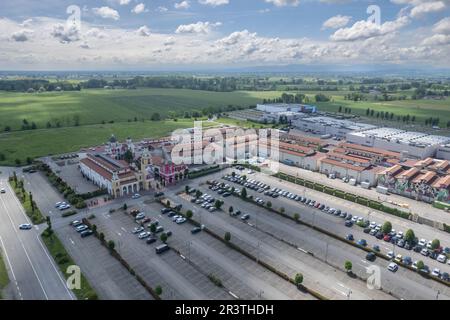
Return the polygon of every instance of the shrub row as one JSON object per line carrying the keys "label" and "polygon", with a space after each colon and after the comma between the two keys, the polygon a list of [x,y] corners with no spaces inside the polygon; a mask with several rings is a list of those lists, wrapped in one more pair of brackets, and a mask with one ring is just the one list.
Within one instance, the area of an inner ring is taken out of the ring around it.
{"label": "shrub row", "polygon": [[100,196],[108,195],[108,190],[106,189],[99,189],[94,191],[85,193],[84,194],[80,194],[80,197],[85,200],[86,200]]}
{"label": "shrub row", "polygon": [[65,217],[69,217],[74,215],[77,214],[77,211],[71,210],[73,211],[67,211],[65,212],[60,216]]}
{"label": "shrub row", "polygon": [[217,172],[221,170],[221,168],[219,165],[215,165],[215,166],[210,167],[199,170],[200,171],[190,172],[188,173],[188,177],[189,179],[193,179],[207,175],[212,173]]}
{"label": "shrub row", "polygon": [[22,204],[26,214],[30,218],[33,223],[37,225],[42,223],[46,220],[37,206],[36,201],[32,200],[29,194],[25,190],[23,186],[23,180],[17,180],[17,178],[10,177],[9,182],[12,188]]}
{"label": "shrub row", "polygon": [[335,196],[340,198],[366,206],[401,218],[409,220],[412,217],[409,213],[398,209],[387,206],[377,201],[374,201],[364,197],[354,195],[350,193],[347,193],[341,190],[311,182],[312,181],[305,180],[301,178],[297,178],[283,173],[278,173],[274,175],[274,176],[280,179],[291,182],[300,185]]}

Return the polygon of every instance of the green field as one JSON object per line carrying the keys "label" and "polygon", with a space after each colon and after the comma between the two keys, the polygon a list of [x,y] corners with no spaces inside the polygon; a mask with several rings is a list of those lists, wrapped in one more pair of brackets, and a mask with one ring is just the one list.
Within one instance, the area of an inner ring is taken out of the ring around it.
{"label": "green field", "polygon": [[80,92],[59,92],[35,94],[0,92],[0,130],[9,125],[14,130],[21,129],[23,118],[30,122],[35,122],[38,128],[45,128],[49,121],[54,127],[57,122],[62,126],[73,126],[75,117],[79,118],[79,125],[99,124],[103,121],[125,122],[134,118],[143,119],[150,119],[153,113],[157,112],[163,115],[167,115],[171,112],[182,114],[186,111],[201,110],[205,108],[231,105],[247,107],[262,101],[263,97],[277,97],[281,93],[277,93],[219,92],[177,89],[149,89],[127,90],[100,90],[84,90]]}
{"label": "green field", "polygon": [[[76,151],[84,147],[88,147],[105,143],[113,133],[121,142],[129,136],[134,139],[155,138],[170,135],[172,131],[178,128],[186,128],[193,127],[193,120],[181,119],[175,122],[171,120],[156,122],[149,121],[141,122],[122,123],[91,125],[86,126],[23,131],[14,132],[0,135],[0,150],[7,157],[0,164],[7,165],[15,165],[15,160],[19,158],[24,165],[27,157],[33,158],[38,157]],[[214,123],[203,123],[204,126],[210,126]]]}

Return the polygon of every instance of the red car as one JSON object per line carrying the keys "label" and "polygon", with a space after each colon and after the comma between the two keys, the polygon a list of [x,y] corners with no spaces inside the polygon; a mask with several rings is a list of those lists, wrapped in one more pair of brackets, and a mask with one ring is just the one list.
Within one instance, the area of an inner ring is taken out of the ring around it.
{"label": "red car", "polygon": [[390,242],[391,238],[391,236],[387,234],[383,237],[383,239],[384,241],[389,242]]}
{"label": "red car", "polygon": [[316,203],[314,206],[315,208],[319,208],[321,204],[320,203]]}
{"label": "red car", "polygon": [[147,223],[151,221],[151,218],[149,217],[147,217],[141,222],[146,223]]}

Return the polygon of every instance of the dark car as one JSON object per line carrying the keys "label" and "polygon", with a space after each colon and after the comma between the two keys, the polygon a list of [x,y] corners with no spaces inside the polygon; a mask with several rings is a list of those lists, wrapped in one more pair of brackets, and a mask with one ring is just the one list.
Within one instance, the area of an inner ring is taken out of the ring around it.
{"label": "dark car", "polygon": [[418,245],[417,245],[413,247],[413,251],[419,253],[422,249],[422,247]]}
{"label": "dark car", "polygon": [[88,237],[89,236],[93,234],[93,231],[88,229],[89,230],[82,231],[80,234],[82,238]]}
{"label": "dark car", "polygon": [[367,246],[367,241],[365,239],[361,239],[356,243],[359,245],[365,247]]}
{"label": "dark car", "polygon": [[364,228],[363,232],[364,231],[365,234],[366,232],[367,234],[372,230],[368,227]]}
{"label": "dark car", "polygon": [[191,234],[196,234],[200,232],[201,232],[202,229],[199,227],[197,227],[191,230]]}
{"label": "dark car", "polygon": [[[162,210],[161,208],[161,213],[164,214],[168,213],[172,210],[169,208],[163,208]],[[194,200],[195,202],[195,199]]]}
{"label": "dark car", "polygon": [[348,227],[352,227],[353,226],[353,222],[350,220],[346,220],[345,222],[345,226]]}
{"label": "dark car", "polygon": [[232,195],[230,194],[232,193],[226,192],[225,193],[224,192],[222,196],[224,197],[228,197]]}
{"label": "dark car", "polygon": [[172,231],[166,231],[165,233],[167,237],[173,236],[171,235],[173,234]]}
{"label": "dark car", "polygon": [[152,237],[151,237],[147,239],[146,242],[147,244],[151,244],[156,242],[158,240],[156,238]]}
{"label": "dark car", "polygon": [[354,239],[353,235],[352,234],[348,234],[346,237],[346,240],[353,241]]}
{"label": "dark car", "polygon": [[162,192],[157,192],[155,195],[155,197],[159,197],[164,196],[164,193]]}
{"label": "dark car", "polygon": [[367,252],[366,259],[366,260],[370,261],[374,261],[376,258],[376,257],[375,253],[371,252],[369,252],[368,254]]}
{"label": "dark car", "polygon": [[448,282],[449,280],[450,282],[450,277],[448,273],[446,272],[445,272],[441,274],[441,279]]}
{"label": "dark car", "polygon": [[377,245],[373,245],[372,249],[377,252],[380,252],[381,251],[379,246]]}
{"label": "dark car", "polygon": [[380,240],[383,239],[383,233],[381,232],[377,232],[377,235],[376,233],[375,237]]}
{"label": "dark car", "polygon": [[406,241],[404,247],[404,249],[409,250],[411,250],[413,248],[412,244]]}

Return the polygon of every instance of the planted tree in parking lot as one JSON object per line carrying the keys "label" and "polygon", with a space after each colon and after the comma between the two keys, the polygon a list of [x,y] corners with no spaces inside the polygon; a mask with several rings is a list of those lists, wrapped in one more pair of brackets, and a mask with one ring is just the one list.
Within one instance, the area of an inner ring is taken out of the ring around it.
{"label": "planted tree in parking lot", "polygon": [[268,201],[266,204],[266,205],[268,208],[272,208],[272,204],[271,201]]}
{"label": "planted tree in parking lot", "polygon": [[159,296],[161,295],[163,291],[161,286],[158,285],[155,289],[155,293]]}
{"label": "planted tree in parking lot", "polygon": [[418,271],[422,270],[425,266],[424,262],[421,260],[419,261],[418,261],[416,265],[417,267],[417,271]]}
{"label": "planted tree in parking lot", "polygon": [[153,233],[157,232],[156,231],[156,227],[157,229],[156,224],[151,224],[150,227],[150,231]]}
{"label": "planted tree in parking lot", "polygon": [[408,243],[412,243],[413,242],[415,238],[415,234],[413,230],[412,229],[408,229],[405,234],[405,241],[410,242]]}
{"label": "planted tree in parking lot", "polygon": [[247,198],[247,192],[246,188],[244,188],[241,190],[241,194],[240,194],[242,198]]}
{"label": "planted tree in parking lot", "polygon": [[227,242],[230,242],[231,238],[231,234],[230,232],[226,232],[224,236],[224,240]]}
{"label": "planted tree in parking lot", "polygon": [[215,205],[216,208],[219,209],[222,207],[223,203],[224,202],[220,200],[216,200]]}
{"label": "planted tree in parking lot", "polygon": [[436,239],[434,239],[431,244],[431,248],[434,250],[439,248],[440,246],[440,240]]}
{"label": "planted tree in parking lot", "polygon": [[190,210],[189,209],[186,213],[186,217],[189,219],[191,219],[193,215],[193,212]]}
{"label": "planted tree in parking lot", "polygon": [[283,207],[282,207],[279,209],[280,213],[284,213],[285,212],[285,208]]}
{"label": "planted tree in parking lot", "polygon": [[347,272],[351,272],[352,270],[352,262],[347,260],[346,262],[345,260],[344,267]]}
{"label": "planted tree in parking lot", "polygon": [[113,240],[109,240],[111,241],[108,241],[108,249],[112,252],[115,248],[115,244]]}
{"label": "planted tree in parking lot", "polygon": [[188,193],[189,193],[190,189],[190,188],[187,184],[185,187],[185,192]]}
{"label": "planted tree in parking lot", "polygon": [[163,243],[167,243],[166,242],[168,238],[167,234],[166,233],[162,233],[164,234],[161,234],[160,239]]}
{"label": "planted tree in parking lot", "polygon": [[300,215],[297,213],[295,213],[293,217],[296,222],[298,223],[300,218]]}
{"label": "planted tree in parking lot", "polygon": [[97,234],[97,225],[93,224],[95,225],[92,225],[92,230],[94,234]]}
{"label": "planted tree in parking lot", "polygon": [[200,198],[202,196],[202,192],[199,190],[197,190],[196,193],[196,198]]}
{"label": "planted tree in parking lot", "polygon": [[297,287],[299,287],[303,282],[304,278],[302,273],[298,273],[295,275],[294,282]]}
{"label": "planted tree in parking lot", "polygon": [[128,208],[126,203],[124,203],[122,208],[125,212],[127,209]]}
{"label": "planted tree in parking lot", "polygon": [[383,224],[382,228],[382,232],[385,234],[387,234],[391,232],[392,230],[392,226],[391,222],[387,221]]}
{"label": "planted tree in parking lot", "polygon": [[104,242],[105,238],[104,232],[103,234],[102,231],[99,235],[99,238],[101,242]]}

